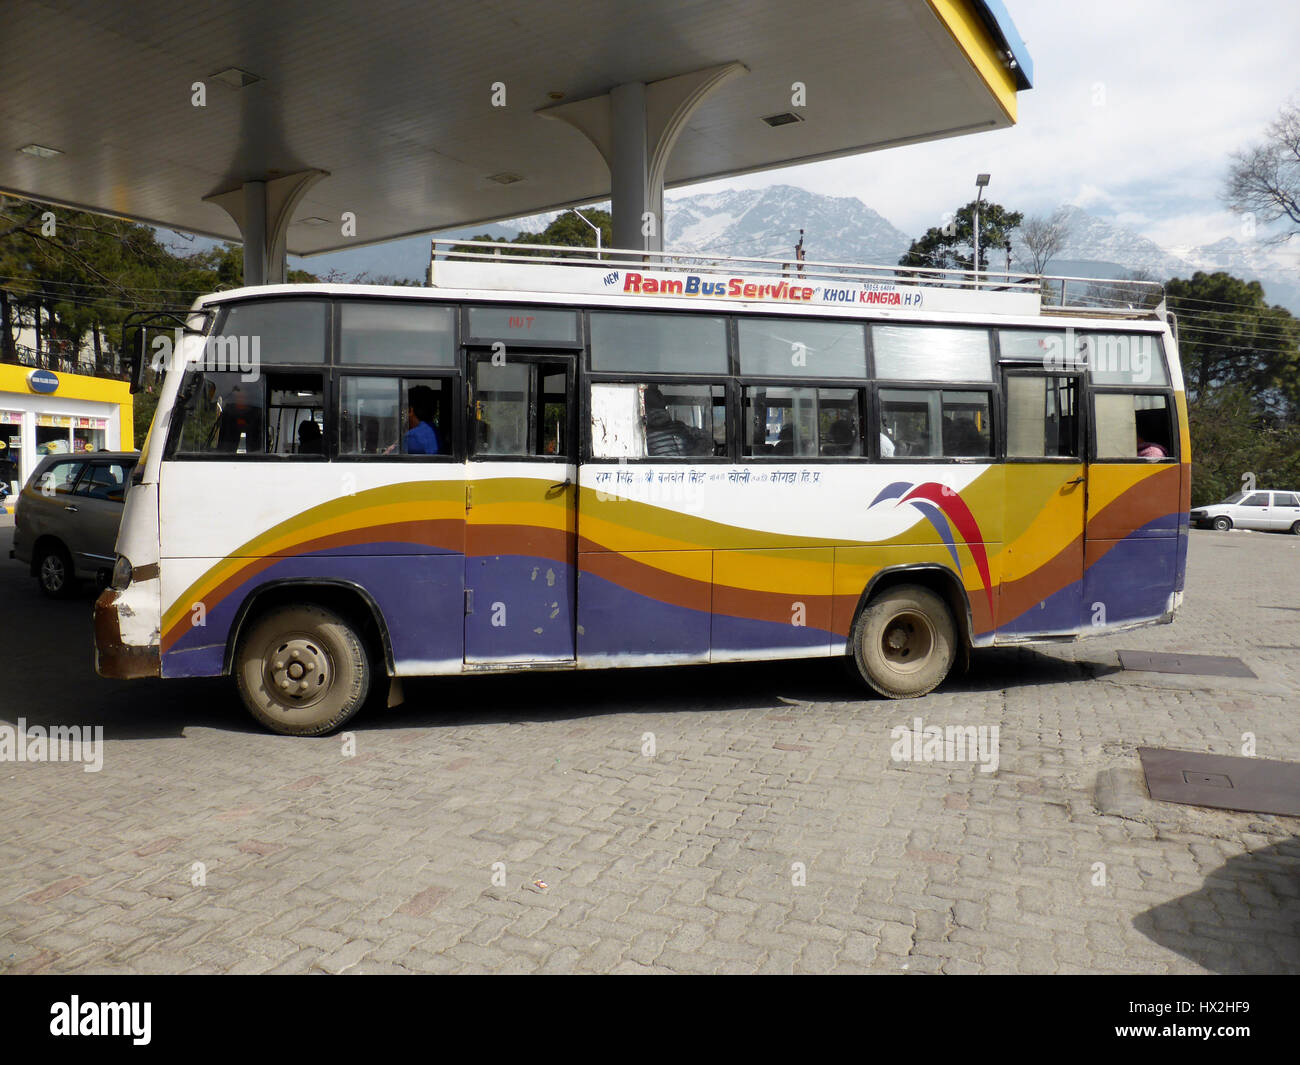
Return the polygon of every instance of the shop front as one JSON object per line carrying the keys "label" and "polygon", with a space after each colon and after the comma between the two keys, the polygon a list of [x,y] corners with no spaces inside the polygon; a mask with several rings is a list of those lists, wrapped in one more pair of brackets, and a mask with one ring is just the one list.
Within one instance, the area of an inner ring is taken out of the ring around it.
{"label": "shop front", "polygon": [[132,397],[125,382],[12,365],[0,365],[0,485],[10,489],[5,504],[11,509],[17,494],[40,460],[48,454],[134,450]]}

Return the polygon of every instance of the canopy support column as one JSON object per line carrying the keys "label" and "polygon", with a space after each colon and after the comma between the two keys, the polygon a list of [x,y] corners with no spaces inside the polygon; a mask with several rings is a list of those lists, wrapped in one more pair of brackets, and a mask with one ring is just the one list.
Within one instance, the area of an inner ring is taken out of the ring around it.
{"label": "canopy support column", "polygon": [[734,62],[649,83],[629,83],[617,86],[606,94],[538,110],[540,117],[560,119],[582,132],[600,152],[610,170],[614,244],[617,248],[662,251],[663,201],[666,167],[670,153],[690,117],[709,94],[730,79],[748,71],[742,63]]}
{"label": "canopy support column", "polygon": [[213,203],[225,210],[239,227],[243,243],[244,285],[281,284],[286,281],[287,229],[294,211],[308,188],[328,173],[321,170],[309,170],[268,180],[247,181],[237,188],[205,197],[205,202]]}

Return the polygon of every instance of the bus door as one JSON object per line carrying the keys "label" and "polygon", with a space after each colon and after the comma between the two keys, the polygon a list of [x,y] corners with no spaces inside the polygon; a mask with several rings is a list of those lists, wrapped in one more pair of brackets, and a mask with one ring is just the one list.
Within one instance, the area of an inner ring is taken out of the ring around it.
{"label": "bus door", "polygon": [[494,349],[468,350],[468,464],[466,478],[465,663],[471,665],[571,662],[575,657],[576,523],[575,356],[496,345]]}
{"label": "bus door", "polygon": [[1075,633],[1088,624],[1084,590],[1087,478],[1082,374],[1003,367],[1003,392],[1006,409],[1005,538],[999,606],[998,639],[1011,641],[1032,636]]}
{"label": "bus door", "polygon": [[1094,625],[1117,625],[1159,618],[1171,609],[1178,581],[1180,520],[1185,520],[1178,455],[1179,445],[1172,391],[1145,384],[1126,387],[1100,383],[1094,370],[1091,383],[1092,446],[1087,517],[1085,599]]}

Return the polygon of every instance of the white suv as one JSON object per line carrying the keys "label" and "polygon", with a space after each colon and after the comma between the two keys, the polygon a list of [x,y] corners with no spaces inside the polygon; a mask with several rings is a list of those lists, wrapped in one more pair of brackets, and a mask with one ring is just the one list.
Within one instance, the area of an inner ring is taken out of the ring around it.
{"label": "white suv", "polygon": [[1190,520],[1195,526],[1225,531],[1234,528],[1267,531],[1287,531],[1300,536],[1300,492],[1255,491],[1247,493],[1235,493],[1223,502],[1194,509],[1190,513]]}

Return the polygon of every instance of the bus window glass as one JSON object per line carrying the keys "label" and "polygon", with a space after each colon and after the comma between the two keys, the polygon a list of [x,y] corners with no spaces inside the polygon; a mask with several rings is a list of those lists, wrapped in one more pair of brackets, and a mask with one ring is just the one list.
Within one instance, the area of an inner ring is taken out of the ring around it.
{"label": "bus window glass", "polygon": [[324,417],[323,382],[320,374],[302,373],[277,373],[268,375],[267,453],[286,456],[293,455],[323,455],[323,431]]}
{"label": "bus window glass", "polygon": [[185,386],[188,402],[182,414],[176,451],[182,454],[261,454],[264,449],[263,415],[265,376],[248,382],[239,371],[191,371]]}
{"label": "bus window glass", "polygon": [[494,306],[470,306],[468,313],[468,330],[471,337],[481,339],[497,339],[527,342],[578,342],[577,312],[526,307]]}
{"label": "bus window glass", "polygon": [[[907,389],[880,389],[880,403],[882,426],[882,456],[899,458],[916,457],[989,457],[992,452],[989,392]],[[885,443],[886,439],[892,446],[892,455]]]}
{"label": "bus window glass", "polygon": [[453,308],[412,301],[345,301],[340,304],[340,344],[339,361],[344,364],[364,364],[380,366],[453,366],[456,360]]}
{"label": "bus window glass", "polygon": [[591,385],[591,425],[593,458],[647,458],[700,457],[726,454],[726,415],[725,388],[720,384],[636,383],[610,383],[596,382]]}
{"label": "bus window glass", "polygon": [[530,365],[525,363],[508,363],[500,366],[484,360],[475,364],[476,375],[474,392],[475,450],[479,455],[527,455]]}
{"label": "bus window glass", "polygon": [[725,322],[724,318],[689,314],[656,314],[609,312],[591,312],[591,364],[593,370],[605,372],[700,373],[725,374],[728,370]]}
{"label": "bus window glass", "polygon": [[247,374],[255,371],[259,365],[278,364],[319,364],[326,361],[327,303],[315,300],[261,300],[230,305],[217,336],[210,337],[208,364],[218,370],[242,369]]}
{"label": "bus window glass", "polygon": [[1098,459],[1125,460],[1166,458],[1174,454],[1172,428],[1168,404],[1165,395],[1123,393],[1098,393],[1093,397],[1096,428],[1096,454]]}
{"label": "bus window glass", "polygon": [[865,325],[858,323],[841,323],[801,319],[741,318],[738,322],[740,369],[742,374],[758,376],[834,377],[864,378],[866,373]]}
{"label": "bus window glass", "polygon": [[1006,378],[1007,410],[1007,455],[1016,458],[1077,457],[1077,386],[1074,378],[1016,374]]}
{"label": "bus window glass", "polygon": [[858,392],[852,389],[822,389],[806,387],[750,386],[745,389],[745,454],[749,456],[791,456],[804,457],[861,455]]}
{"label": "bus window glass", "polygon": [[876,325],[871,328],[876,377],[887,380],[944,381],[991,381],[992,375],[988,332],[984,329],[929,326],[888,326]]}
{"label": "bus window glass", "polygon": [[346,377],[341,380],[339,447],[341,455],[448,454],[451,450],[451,380],[446,378],[406,379],[387,377]]}
{"label": "bus window glass", "polygon": [[1073,339],[1072,334],[1064,331],[1012,330],[1002,329],[998,333],[1000,360],[1037,364],[1043,368],[1066,371],[1076,369],[1074,365],[1067,362],[1066,338]]}
{"label": "bus window glass", "polygon": [[1086,362],[1094,384],[1138,385],[1164,387],[1170,383],[1164,364],[1160,339],[1153,334],[1084,334],[1079,336],[1078,345],[1080,362]]}
{"label": "bus window glass", "polygon": [[394,378],[371,377],[343,377],[341,381],[339,433],[339,453],[348,455],[393,453],[401,436],[400,397],[399,381]]}

